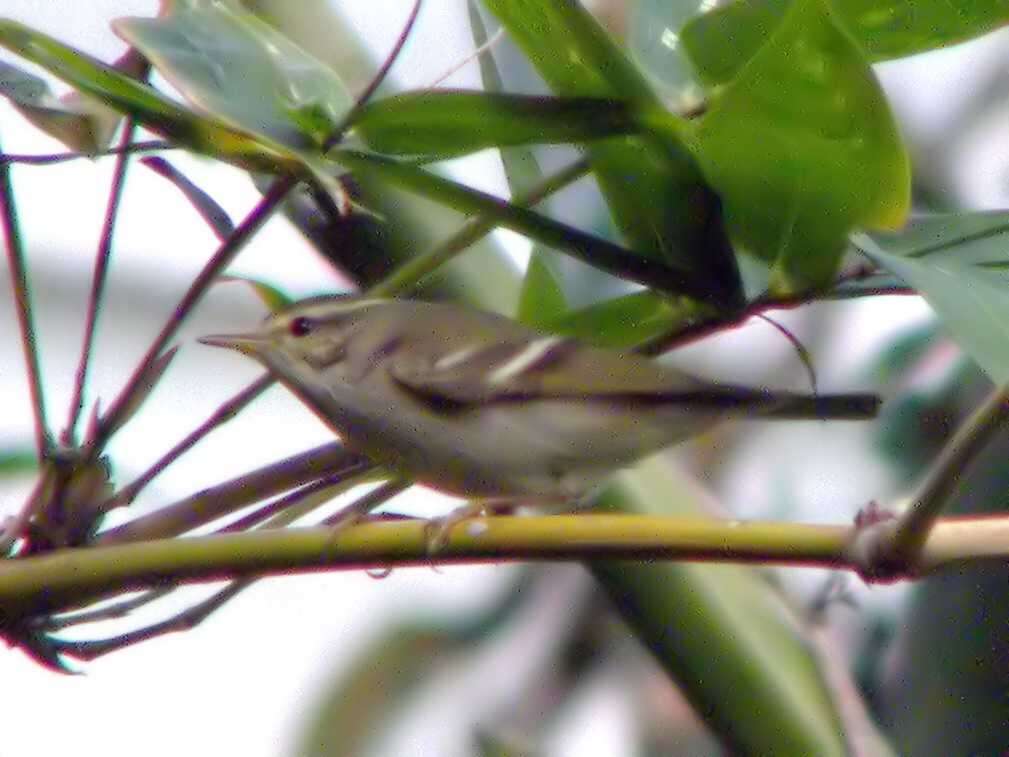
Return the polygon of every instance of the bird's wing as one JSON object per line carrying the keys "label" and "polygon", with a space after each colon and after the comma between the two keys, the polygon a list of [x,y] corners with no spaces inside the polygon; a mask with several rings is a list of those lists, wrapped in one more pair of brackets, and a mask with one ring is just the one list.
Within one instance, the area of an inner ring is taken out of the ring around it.
{"label": "bird's wing", "polygon": [[[674,401],[681,397],[686,401],[704,401],[707,397],[713,405],[737,404],[741,401],[735,387],[723,387],[703,381],[675,369],[662,366],[642,356],[593,348],[564,337],[542,336],[532,340],[475,343],[471,346],[455,346],[450,350],[428,350],[424,360],[392,358],[387,368],[397,381],[416,393],[446,402],[468,404],[519,399],[584,399],[614,397],[651,398],[658,402]],[[757,390],[746,393],[759,402],[766,393]]]}

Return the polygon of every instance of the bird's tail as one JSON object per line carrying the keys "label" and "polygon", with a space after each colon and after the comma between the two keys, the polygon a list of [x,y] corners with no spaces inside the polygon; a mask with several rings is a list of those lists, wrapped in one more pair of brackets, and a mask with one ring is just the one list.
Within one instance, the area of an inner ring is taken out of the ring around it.
{"label": "bird's tail", "polygon": [[864,420],[871,419],[877,416],[882,400],[880,396],[872,393],[851,393],[812,395],[806,395],[785,393],[779,396],[780,402],[771,402],[765,417],[776,419]]}
{"label": "bird's tail", "polygon": [[726,415],[748,415],[771,419],[794,420],[865,420],[875,418],[882,402],[881,396],[871,393],[808,394],[728,385],[720,385],[716,387],[676,393],[676,400],[698,407],[707,406]]}

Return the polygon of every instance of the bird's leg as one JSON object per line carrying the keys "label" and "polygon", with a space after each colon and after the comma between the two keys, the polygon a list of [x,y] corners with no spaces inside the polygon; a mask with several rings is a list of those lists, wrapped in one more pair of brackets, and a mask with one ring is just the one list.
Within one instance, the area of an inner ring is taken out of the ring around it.
{"label": "bird's leg", "polygon": [[444,547],[447,542],[450,531],[456,526],[465,521],[477,518],[513,514],[523,503],[519,500],[512,498],[474,500],[454,509],[446,515],[429,519],[425,527],[425,535],[427,552],[429,556],[433,556]]}

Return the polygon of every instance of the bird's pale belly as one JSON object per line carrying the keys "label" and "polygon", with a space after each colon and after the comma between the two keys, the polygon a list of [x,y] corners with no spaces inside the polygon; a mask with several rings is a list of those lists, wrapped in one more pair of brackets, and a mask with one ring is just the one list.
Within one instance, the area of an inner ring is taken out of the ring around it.
{"label": "bird's pale belly", "polygon": [[564,498],[577,495],[606,475],[645,455],[690,435],[675,410],[657,409],[653,418],[643,418],[638,409],[623,410],[619,405],[596,406],[560,401],[543,401],[455,410],[447,413],[411,413],[370,415],[346,411],[334,426],[350,444],[419,481],[443,491],[472,498]]}

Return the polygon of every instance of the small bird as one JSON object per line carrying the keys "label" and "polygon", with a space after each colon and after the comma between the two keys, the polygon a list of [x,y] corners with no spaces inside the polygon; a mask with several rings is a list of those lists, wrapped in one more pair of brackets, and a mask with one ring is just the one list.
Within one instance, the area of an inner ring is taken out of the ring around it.
{"label": "small bird", "polygon": [[709,382],[636,354],[593,347],[570,338],[536,332],[505,317],[452,304],[347,296],[329,296],[304,300],[270,316],[253,333],[205,336],[201,343],[238,350],[260,362],[349,444],[398,474],[449,493],[480,500],[562,500],[582,494],[608,474],[648,454],[697,434],[723,418],[741,417],[859,419],[874,417],[880,400],[873,394],[807,395]]}

